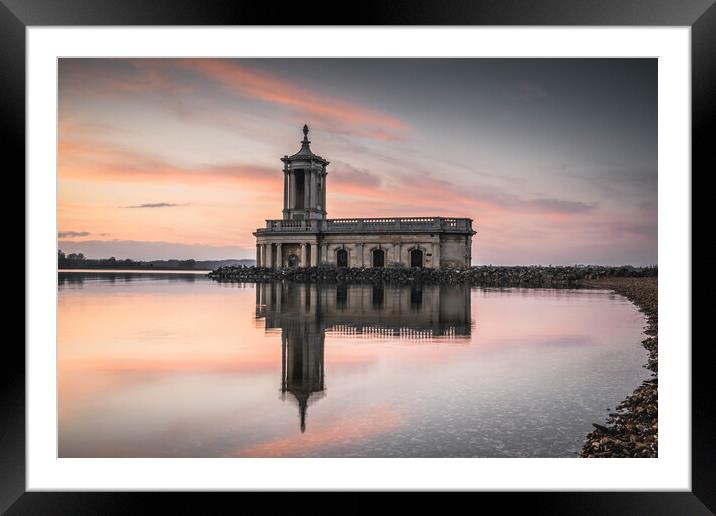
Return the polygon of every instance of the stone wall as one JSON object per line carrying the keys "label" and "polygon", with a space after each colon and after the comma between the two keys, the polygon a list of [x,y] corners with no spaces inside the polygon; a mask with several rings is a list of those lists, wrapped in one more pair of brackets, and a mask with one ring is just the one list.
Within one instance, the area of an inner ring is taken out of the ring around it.
{"label": "stone wall", "polygon": [[[471,236],[445,233],[431,233],[393,234],[368,233],[324,234],[307,233],[286,235],[262,235],[256,239],[261,250],[257,255],[261,266],[268,266],[269,246],[270,250],[271,263],[275,265],[278,252],[278,245],[281,245],[281,263],[284,267],[288,265],[287,257],[291,254],[301,257],[301,244],[308,246],[307,263],[299,262],[300,266],[317,265],[337,266],[337,253],[340,249],[348,253],[347,267],[357,268],[373,266],[373,251],[382,250],[385,254],[384,266],[411,266],[411,251],[416,250],[421,252],[421,266],[425,268],[454,267],[463,267],[470,264],[470,254]],[[316,262],[308,259],[315,248],[317,256]],[[262,256],[268,258],[263,261]]]}
{"label": "stone wall", "polygon": [[280,279],[309,282],[374,282],[409,283],[422,282],[428,284],[464,284],[491,286],[560,287],[577,285],[580,280],[588,280],[612,277],[657,277],[657,267],[649,267],[563,266],[550,267],[532,266],[479,266],[467,268],[443,268],[439,269],[394,267],[375,268],[355,267],[338,268],[330,266],[321,267],[272,269],[256,267],[223,267],[211,272],[210,277],[220,280],[253,282]]}
{"label": "stone wall", "polygon": [[442,267],[464,267],[470,265],[469,256],[471,246],[466,243],[470,236],[460,235],[444,235],[441,240],[441,251],[440,262]]}
{"label": "stone wall", "polygon": [[321,254],[321,264],[336,266],[336,254],[339,249],[345,249],[348,253],[348,266],[358,268],[372,266],[372,254],[374,250],[379,249],[385,252],[385,266],[402,264],[406,266],[410,265],[410,250],[417,249],[423,252],[423,266],[428,267],[435,267],[434,257],[435,253],[434,249],[440,245],[440,237],[428,235],[327,235],[322,238],[321,250],[325,249],[325,258]]}

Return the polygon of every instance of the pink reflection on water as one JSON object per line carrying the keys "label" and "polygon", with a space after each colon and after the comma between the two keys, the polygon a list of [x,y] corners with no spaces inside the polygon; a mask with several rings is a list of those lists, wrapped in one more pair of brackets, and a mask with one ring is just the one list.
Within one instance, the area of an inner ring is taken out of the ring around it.
{"label": "pink reflection on water", "polygon": [[337,419],[308,433],[297,436],[293,435],[282,437],[245,448],[240,448],[231,452],[227,456],[246,457],[294,457],[309,454],[319,450],[334,447],[349,446],[357,442],[369,439],[379,435],[397,430],[405,421],[406,417],[404,413],[395,407],[387,406],[378,406],[359,414]]}
{"label": "pink reflection on water", "polygon": [[[187,282],[160,280],[114,284],[99,282],[60,291],[58,328],[60,456],[304,456],[379,455],[401,449],[408,456],[489,455],[491,449],[503,450],[491,434],[513,435],[508,425],[520,425],[527,439],[554,439],[554,431],[543,436],[530,410],[554,418],[573,442],[594,415],[639,384],[643,357],[638,347],[642,319],[633,306],[605,292],[517,290],[457,292],[426,289],[420,293],[388,289],[378,301],[375,291],[353,286],[347,294],[345,307],[336,302],[337,291],[293,286],[264,300],[260,287],[227,288],[205,280]],[[305,433],[300,433],[298,406],[281,392],[282,376],[295,397],[309,399]],[[318,371],[326,389],[317,397],[316,379],[305,376],[309,370]],[[442,450],[435,442],[450,442],[460,435],[455,449]],[[479,431],[479,438],[470,432],[489,421],[494,427]],[[562,454],[561,448],[551,444],[546,455]]]}

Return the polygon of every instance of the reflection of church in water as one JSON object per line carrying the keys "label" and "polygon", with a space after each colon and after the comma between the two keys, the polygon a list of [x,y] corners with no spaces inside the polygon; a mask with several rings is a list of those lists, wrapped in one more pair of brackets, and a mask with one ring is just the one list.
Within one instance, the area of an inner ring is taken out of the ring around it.
{"label": "reflection of church in water", "polygon": [[413,340],[434,339],[457,339],[471,335],[470,289],[464,286],[443,285],[435,286],[404,286],[331,284],[327,285],[289,282],[272,282],[256,284],[256,316],[265,320],[265,330],[281,329],[282,363],[281,395],[284,400],[290,393],[298,404],[301,432],[305,431],[306,414],[308,406],[325,395],[324,346],[326,332],[336,338],[356,336],[369,339],[400,338]]}

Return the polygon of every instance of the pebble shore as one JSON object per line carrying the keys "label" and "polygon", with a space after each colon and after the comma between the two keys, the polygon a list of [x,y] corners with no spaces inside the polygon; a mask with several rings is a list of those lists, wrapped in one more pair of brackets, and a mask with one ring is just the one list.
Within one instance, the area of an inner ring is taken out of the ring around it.
{"label": "pebble shore", "polygon": [[656,276],[639,278],[606,278],[595,280],[586,280],[579,283],[584,286],[594,288],[610,289],[628,298],[646,315],[647,325],[644,331],[646,338],[641,342],[648,352],[648,359],[644,367],[652,371],[653,377],[645,381],[629,396],[617,406],[615,412],[610,413],[604,425],[593,423],[594,430],[586,435],[586,442],[580,452],[580,457],[593,458],[632,457],[652,458],[658,456],[658,292]]}

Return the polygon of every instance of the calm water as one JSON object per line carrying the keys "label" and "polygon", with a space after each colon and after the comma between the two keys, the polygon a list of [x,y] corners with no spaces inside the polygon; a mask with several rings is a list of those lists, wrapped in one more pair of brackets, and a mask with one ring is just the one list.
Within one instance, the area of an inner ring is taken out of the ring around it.
{"label": "calm water", "polygon": [[602,422],[610,410],[648,376],[641,340],[643,317],[626,299],[603,290],[487,289],[456,287],[322,286],[287,283],[251,284],[218,283],[198,274],[180,274],[75,272],[59,274],[59,456],[71,457],[575,457],[592,422]]}

